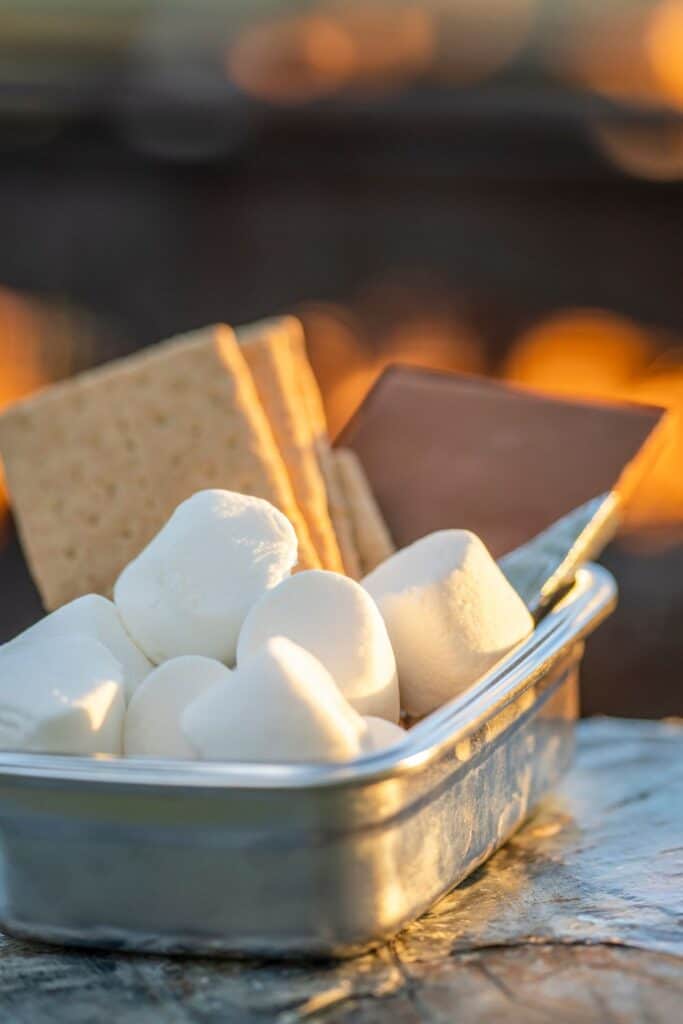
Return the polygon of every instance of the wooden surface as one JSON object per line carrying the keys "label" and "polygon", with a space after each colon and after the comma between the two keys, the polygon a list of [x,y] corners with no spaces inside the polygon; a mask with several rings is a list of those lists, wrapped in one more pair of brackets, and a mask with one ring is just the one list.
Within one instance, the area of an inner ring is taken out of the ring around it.
{"label": "wooden surface", "polygon": [[317,964],[278,964],[84,954],[0,938],[0,1020],[5,1024],[94,1024],[103,1020],[137,1024],[297,1024],[304,1021],[410,1024],[442,1024],[495,1021],[521,1022],[668,1022],[678,1018],[683,994],[683,888],[680,881],[683,868],[683,727],[675,724],[598,719],[581,723],[576,766],[560,789],[492,860],[390,945],[353,961]]}

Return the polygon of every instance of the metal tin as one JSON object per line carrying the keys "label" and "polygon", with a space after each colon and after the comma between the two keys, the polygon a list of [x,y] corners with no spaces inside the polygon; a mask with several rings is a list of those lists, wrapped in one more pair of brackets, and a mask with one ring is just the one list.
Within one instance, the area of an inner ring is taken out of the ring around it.
{"label": "metal tin", "polygon": [[573,590],[537,627],[532,636],[470,690],[413,727],[399,746],[345,765],[252,765],[0,754],[1,927],[14,934],[54,942],[139,951],[285,956],[353,954],[392,935],[463,879],[503,843],[568,767],[572,756],[579,666],[584,638],[615,605],[615,582],[605,570],[591,565],[579,571]]}

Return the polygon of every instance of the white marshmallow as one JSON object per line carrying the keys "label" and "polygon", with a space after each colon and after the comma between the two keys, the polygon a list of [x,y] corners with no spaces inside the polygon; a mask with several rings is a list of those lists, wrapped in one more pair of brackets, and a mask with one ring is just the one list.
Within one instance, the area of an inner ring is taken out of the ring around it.
{"label": "white marshmallow", "polygon": [[297,561],[297,540],[291,523],[266,500],[220,490],[200,491],[181,504],[149,545],[122,572],[114,587],[114,600],[128,632],[151,660],[158,663],[185,654],[205,655],[229,663],[234,661],[238,633],[248,609],[265,591],[279,583]]}
{"label": "white marshmallow", "polygon": [[465,530],[444,530],[429,535],[391,556],[364,579],[363,584],[376,601],[384,618],[396,655],[402,706],[413,715],[427,714],[468,687],[533,630],[533,621],[523,602],[502,573],[479,538]]}
{"label": "white marshmallow", "polygon": [[180,718],[185,708],[208,689],[220,683],[230,684],[232,671],[216,660],[199,656],[183,656],[165,662],[154,670],[137,690],[127,709],[124,728],[124,753],[129,756],[148,756],[181,759],[193,759],[196,755],[181,731]]}
{"label": "white marshmallow", "polygon": [[379,752],[394,746],[406,738],[406,731],[398,725],[385,719],[372,716],[364,716],[363,720],[366,726],[367,730],[363,743],[363,749],[366,754]]}
{"label": "white marshmallow", "polygon": [[238,642],[238,663],[254,654],[268,639],[281,634],[312,653],[328,671],[352,706],[361,714],[368,714],[397,721],[399,714],[399,700],[395,657],[381,616],[374,602],[359,584],[347,577],[329,571],[309,570],[288,578],[266,594],[251,610],[245,620]]}
{"label": "white marshmallow", "polygon": [[92,637],[104,645],[120,663],[123,669],[126,693],[128,701],[137,687],[154,667],[134,643],[125,630],[113,603],[101,595],[89,594],[72,601],[46,616],[12,640],[10,644],[32,642],[57,636],[78,634]]}
{"label": "white marshmallow", "polygon": [[0,749],[65,754],[120,754],[122,749],[122,730],[125,707],[123,671],[119,662],[104,645],[90,637],[75,634],[49,637],[6,646],[0,654]]}
{"label": "white marshmallow", "polygon": [[341,761],[360,756],[365,727],[362,719],[345,700],[329,674],[313,655],[282,637],[270,639],[251,659],[239,664],[231,679],[214,687],[195,700],[181,716],[181,729],[199,757],[212,760],[271,762]]}

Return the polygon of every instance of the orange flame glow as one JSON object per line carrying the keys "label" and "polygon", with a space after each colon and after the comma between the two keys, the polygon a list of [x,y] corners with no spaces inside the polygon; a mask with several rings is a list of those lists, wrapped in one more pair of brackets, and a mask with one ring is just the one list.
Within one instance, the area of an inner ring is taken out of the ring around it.
{"label": "orange flame glow", "polygon": [[[6,288],[0,287],[0,411],[9,404],[29,394],[50,381],[62,378],[72,372],[76,363],[89,363],[93,337],[85,320],[62,308],[24,297]],[[0,516],[6,529],[8,498],[0,464]]]}
{"label": "orange flame glow", "polygon": [[527,331],[515,343],[502,371],[507,379],[552,393],[573,396],[633,401],[666,407],[670,410],[669,443],[630,501],[626,514],[625,525],[627,529],[683,523],[683,369],[674,352],[670,362],[655,358],[659,348],[651,334],[621,317],[603,311],[585,310],[558,314]]}
{"label": "orange flame glow", "polygon": [[[16,399],[26,394],[41,384],[43,379],[38,341],[29,307],[9,290],[0,289],[0,410]],[[0,463],[0,541],[6,542],[8,498],[3,471]]]}
{"label": "orange flame glow", "polygon": [[652,371],[632,388],[630,396],[632,400],[667,407],[671,418],[669,444],[649,473],[633,500],[626,523],[634,529],[660,524],[676,525],[683,522],[683,367],[658,367],[656,363]]}
{"label": "orange flame glow", "polygon": [[632,124],[602,122],[592,125],[592,134],[600,149],[609,161],[628,174],[654,181],[673,181],[683,178],[683,126],[671,123],[652,123]]}
{"label": "orange flame glow", "polygon": [[435,71],[439,78],[458,83],[466,83],[479,81],[502,69],[517,55],[529,38],[533,28],[540,0],[472,0],[433,0],[431,6],[436,16],[438,45]]}
{"label": "orange flame glow", "polygon": [[676,106],[683,106],[683,0],[664,0],[653,10],[648,26],[645,38],[646,50],[653,73],[660,86],[662,98]]}
{"label": "orange flame glow", "polygon": [[641,9],[619,5],[594,4],[583,16],[567,26],[567,31],[553,39],[550,56],[552,68],[558,73],[583,87],[603,95],[638,102],[650,102],[659,100],[661,90],[659,82],[652,68],[647,49],[648,12]]}
{"label": "orange flame glow", "polygon": [[526,331],[515,343],[504,366],[504,375],[511,381],[527,384],[559,394],[593,397],[624,396],[653,358],[657,350],[648,335],[625,318],[597,310],[572,310],[555,315]]}
{"label": "orange flame glow", "polygon": [[45,380],[44,361],[41,341],[37,327],[36,318],[30,305],[9,290],[0,288],[0,408],[30,392],[42,384]]}
{"label": "orange flame glow", "polygon": [[683,108],[683,0],[662,0],[657,5],[596,3],[579,17],[568,24],[566,33],[558,35],[553,41],[549,55],[553,70],[586,88],[604,95],[647,106]]}
{"label": "orange flame glow", "polygon": [[[357,318],[349,311],[340,307],[318,305],[301,311],[312,361],[323,390],[331,435],[336,436],[363,400],[375,381],[387,366],[399,363],[415,365],[436,369],[481,372],[483,368],[482,349],[478,339],[451,313],[441,310],[428,314],[415,311],[407,315],[396,309],[381,323],[376,325],[371,340]],[[375,299],[387,299],[386,293],[381,288]],[[364,323],[373,319],[366,305]]]}
{"label": "orange flame glow", "polygon": [[317,98],[333,91],[348,80],[352,72],[354,57],[353,44],[345,31],[331,18],[322,14],[310,14],[271,19],[246,27],[234,43],[227,56],[227,70],[231,77],[244,92],[269,102],[289,104]]}
{"label": "orange flame glow", "polygon": [[384,0],[366,0],[362,3],[345,1],[320,5],[312,12],[273,17],[245,27],[230,47],[227,57],[227,73],[243,91],[260,99],[277,104],[299,103],[328,95],[350,84],[359,85],[386,86],[416,74],[430,63],[434,47],[432,20],[427,9],[415,3],[397,3]]}

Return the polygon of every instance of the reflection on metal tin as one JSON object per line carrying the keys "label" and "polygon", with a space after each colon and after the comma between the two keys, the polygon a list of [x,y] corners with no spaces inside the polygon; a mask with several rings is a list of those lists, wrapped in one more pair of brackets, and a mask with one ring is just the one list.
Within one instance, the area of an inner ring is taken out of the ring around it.
{"label": "reflection on metal tin", "polygon": [[350,955],[391,936],[464,878],[502,844],[570,764],[577,707],[578,670],[584,638],[613,607],[616,590],[611,576],[599,567],[580,569],[573,590],[540,622],[533,635],[471,689],[414,726],[400,745],[344,765],[254,765],[0,754],[0,838],[4,883],[0,893],[0,924],[9,932],[46,941],[139,951],[297,956]]}

